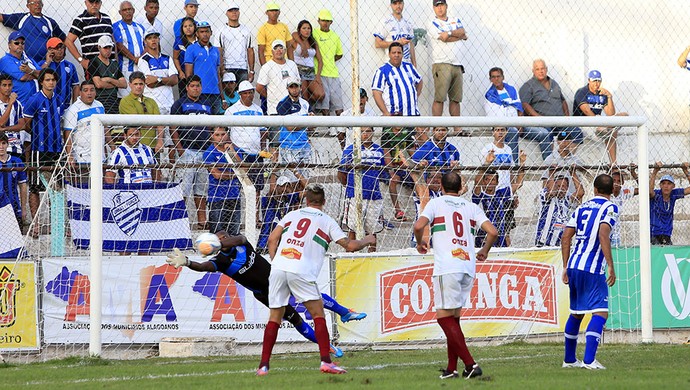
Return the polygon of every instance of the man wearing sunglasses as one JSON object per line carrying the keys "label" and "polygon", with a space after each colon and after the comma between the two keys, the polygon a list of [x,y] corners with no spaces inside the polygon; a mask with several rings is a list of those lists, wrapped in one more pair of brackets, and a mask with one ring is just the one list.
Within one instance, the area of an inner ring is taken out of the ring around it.
{"label": "man wearing sunglasses", "polygon": [[21,104],[26,105],[30,97],[34,95],[38,90],[38,85],[36,81],[39,73],[37,64],[27,56],[24,50],[26,38],[20,31],[14,31],[9,35],[8,44],[8,51],[6,55],[0,59],[0,73],[4,73],[11,76],[13,83],[13,87],[12,91],[16,93]]}
{"label": "man wearing sunglasses", "polygon": [[65,34],[55,20],[42,14],[43,4],[43,0],[27,0],[26,4],[29,12],[8,14],[0,14],[0,22],[5,26],[9,28],[20,32],[29,39],[26,43],[27,47],[25,48],[27,56],[35,62],[39,62],[45,58],[47,41],[52,37],[56,37],[62,40],[65,40]]}
{"label": "man wearing sunglasses", "polygon": [[[99,55],[98,45],[99,39],[103,36],[113,37],[112,21],[108,15],[101,12],[102,0],[85,0],[86,10],[76,17],[73,21],[64,43],[69,51],[86,71],[89,65],[89,61]],[[79,38],[82,52],[81,54],[74,43]],[[114,50],[111,54],[111,58],[115,58]],[[90,74],[86,76],[90,79]]]}

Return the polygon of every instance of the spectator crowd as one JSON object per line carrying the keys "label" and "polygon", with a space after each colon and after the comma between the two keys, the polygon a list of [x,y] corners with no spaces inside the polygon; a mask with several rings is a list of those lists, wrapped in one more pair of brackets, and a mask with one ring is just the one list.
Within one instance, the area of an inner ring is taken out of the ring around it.
{"label": "spectator crowd", "polygon": [[[441,116],[447,103],[449,116],[460,116],[463,93],[463,45],[472,38],[459,17],[449,15],[446,0],[432,0],[434,16],[426,25],[431,47],[433,80],[424,80],[418,70],[413,21],[404,16],[404,0],[390,0],[390,10],[373,33],[372,46],[386,51],[389,59],[376,70],[369,88],[359,88],[360,106],[346,110],[338,62],[346,54],[332,13],[326,9],[319,10],[314,26],[306,19],[291,27],[280,21],[281,5],[272,2],[265,5],[266,22],[254,33],[241,20],[240,6],[231,1],[224,10],[228,22],[219,27],[197,17],[200,4],[197,0],[184,0],[183,15],[169,27],[158,17],[160,0],[146,0],[143,10],[136,10],[130,1],[119,2],[119,21],[102,12],[102,0],[86,0],[83,12],[75,17],[66,33],[52,18],[42,14],[43,0],[27,0],[27,12],[0,15],[0,22],[10,29],[5,56],[0,59],[0,167],[49,166],[66,160],[71,183],[86,182],[90,157],[90,116],[96,114],[187,115],[378,115],[369,105],[369,97],[382,116],[420,116],[419,97],[424,87],[433,88],[432,116]],[[105,183],[144,183],[160,180],[177,181],[196,207],[198,228],[240,234],[241,184],[231,163],[257,164],[246,172],[259,193],[268,185],[265,199],[257,198],[263,243],[274,222],[297,206],[310,172],[303,166],[314,160],[309,128],[291,127],[155,127],[107,129],[103,137],[104,152],[113,168],[105,173]],[[603,139],[611,165],[617,164],[617,128],[582,129],[575,127],[494,127],[493,140],[478,153],[485,168],[477,173],[471,195],[499,230],[498,247],[511,245],[510,231],[515,227],[514,211],[525,176],[525,153],[519,150],[518,139],[535,142],[548,169],[543,173],[535,246],[557,246],[571,211],[582,201],[584,193],[576,166],[581,164],[576,152],[586,134]],[[467,135],[465,129],[393,127],[383,129],[380,144],[373,140],[373,128],[361,128],[364,208],[363,223],[366,233],[376,234],[391,223],[383,217],[383,195],[378,182],[387,182],[396,221],[408,220],[398,198],[401,185],[411,187],[419,215],[429,199],[439,196],[439,174],[458,166],[476,152],[459,149],[447,140],[449,134]],[[536,58],[532,65],[533,76],[518,88],[505,81],[504,70],[492,66],[483,104],[487,117],[559,116],[628,115],[615,109],[613,93],[602,87],[602,74],[597,69],[587,72],[587,84],[575,93],[572,111],[558,82],[549,76],[546,61]],[[38,174],[3,170],[1,195],[11,201],[20,224],[37,212],[46,178]],[[661,178],[661,189],[650,188],[653,241],[670,245],[674,202],[689,193],[690,189],[675,189],[675,179],[668,175]],[[343,154],[338,178],[347,191],[346,224],[354,231],[353,135],[352,128],[337,132]],[[625,175],[619,170],[611,171],[618,184],[613,197],[622,203],[638,191],[622,187]],[[170,173],[145,167],[164,161],[186,165]],[[267,173],[260,168],[265,160],[289,164],[287,168]],[[173,47],[161,47],[161,34],[174,34]],[[36,238],[41,232],[36,226],[30,233]]]}

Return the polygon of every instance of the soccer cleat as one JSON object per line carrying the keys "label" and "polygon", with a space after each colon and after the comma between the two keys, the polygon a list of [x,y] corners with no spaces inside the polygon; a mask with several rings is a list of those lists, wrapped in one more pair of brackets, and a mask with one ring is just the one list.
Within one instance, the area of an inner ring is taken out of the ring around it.
{"label": "soccer cleat", "polygon": [[465,368],[462,373],[462,376],[467,379],[480,376],[483,374],[482,370],[479,366],[479,365],[475,363],[469,370]]}
{"label": "soccer cleat", "polygon": [[452,372],[445,369],[440,369],[441,375],[438,377],[441,379],[457,378],[460,376],[459,375],[458,371],[452,371]]}
{"label": "soccer cleat", "polygon": [[344,355],[343,350],[332,344],[330,346],[330,355],[331,353],[334,357],[338,358],[342,357]]}
{"label": "soccer cleat", "polygon": [[351,321],[358,321],[363,319],[367,317],[367,314],[363,312],[360,313],[350,309],[348,313],[341,315],[341,320],[343,323]]}
{"label": "soccer cleat", "polygon": [[256,375],[259,376],[264,376],[268,375],[269,369],[267,368],[269,367],[263,366],[258,369],[257,368]]}
{"label": "soccer cleat", "polygon": [[584,363],[581,361],[576,359],[576,361],[574,362],[568,363],[564,361],[562,365],[562,368],[584,368]]}
{"label": "soccer cleat", "polygon": [[583,367],[590,370],[604,370],[607,368],[605,367],[595,359],[594,361],[588,364],[587,363],[583,363]]}
{"label": "soccer cleat", "polygon": [[321,362],[320,370],[322,373],[337,374],[343,374],[347,372],[346,370],[338,366],[334,363],[331,363]]}

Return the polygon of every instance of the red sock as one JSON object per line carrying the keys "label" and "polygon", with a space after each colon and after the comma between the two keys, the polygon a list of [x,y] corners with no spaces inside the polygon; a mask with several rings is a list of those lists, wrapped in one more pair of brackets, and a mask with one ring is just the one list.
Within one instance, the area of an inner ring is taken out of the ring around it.
{"label": "red sock", "polygon": [[[446,317],[436,320],[442,328],[448,340],[448,344],[452,347],[456,356],[457,356],[462,360],[466,367],[471,366],[475,363],[466,345],[464,335],[459,324],[459,319],[452,317]],[[449,357],[451,356],[449,352]]]}
{"label": "red sock", "polygon": [[328,363],[331,363],[330,354],[330,338],[326,324],[325,318],[321,317],[316,317],[318,318],[314,318],[314,327],[316,339],[319,347],[319,352],[321,357],[321,361]]}
{"label": "red sock", "polygon": [[265,329],[264,333],[261,359],[259,367],[260,368],[264,366],[269,367],[269,363],[273,348],[276,342],[278,331],[280,324],[275,322],[269,321]]}

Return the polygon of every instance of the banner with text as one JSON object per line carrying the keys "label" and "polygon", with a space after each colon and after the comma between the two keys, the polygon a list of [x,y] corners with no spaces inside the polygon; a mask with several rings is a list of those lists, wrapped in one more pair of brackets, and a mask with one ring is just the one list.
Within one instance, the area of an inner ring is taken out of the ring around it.
{"label": "banner with text", "polygon": [[[677,328],[690,328],[690,247],[660,246],[652,248],[651,253],[652,275],[652,309],[653,325],[654,329]],[[610,324],[613,328],[632,329],[639,329],[641,321],[640,302],[639,248],[613,250],[618,281],[611,291],[611,315]]]}
{"label": "banner with text", "polygon": [[[369,313],[369,317],[363,322],[339,324],[340,340],[344,342],[379,342],[444,339],[443,332],[436,322],[434,309],[432,277],[433,267],[433,255],[410,254],[390,256],[360,256],[344,255],[335,260],[336,286],[336,298],[345,306]],[[517,334],[553,333],[562,331],[568,315],[568,289],[560,280],[562,265],[560,250],[532,250],[528,251],[500,251],[492,252],[488,261],[477,264],[477,273],[469,300],[462,311],[463,331],[467,337],[487,337]]]}
{"label": "banner with text", "polygon": [[[102,262],[103,278],[102,343],[157,343],[164,337],[204,337],[213,336],[234,337],[239,342],[261,342],[268,317],[268,309],[255,299],[252,293],[224,274],[218,273],[197,273],[185,267],[177,269],[166,264],[164,256],[135,256],[131,257],[105,256]],[[46,280],[43,303],[45,316],[44,331],[46,343],[85,343],[89,342],[90,284],[89,258],[48,258],[42,262],[44,276]],[[321,291],[328,292],[329,268],[325,263],[318,281]],[[305,340],[294,330],[282,330],[278,336],[280,341]],[[311,319],[303,306],[299,304],[297,308],[311,324]],[[289,323],[283,322],[282,328],[292,328]],[[191,256],[191,260],[202,261],[199,257]]]}
{"label": "banner with text", "polygon": [[37,350],[39,346],[37,302],[35,264],[31,263],[0,262],[0,350]]}

